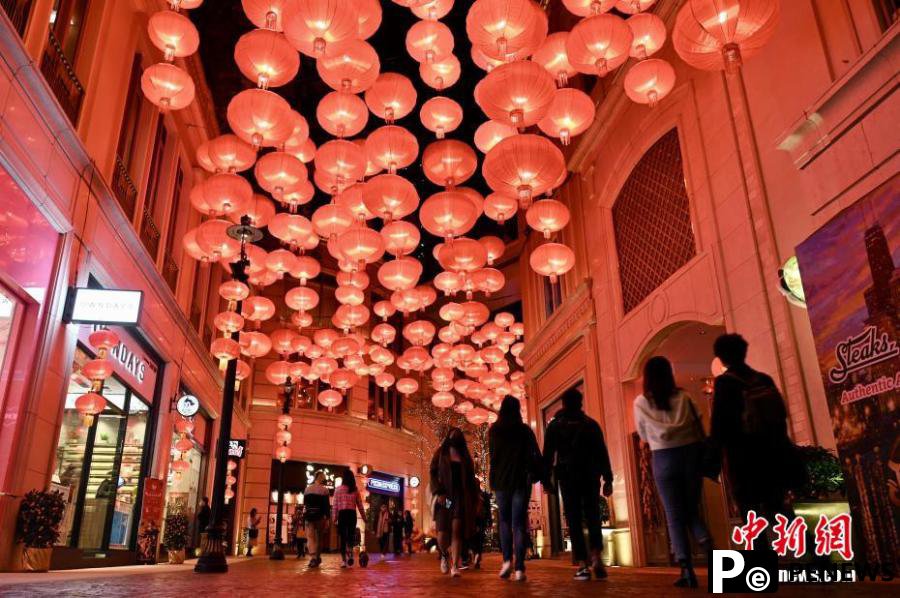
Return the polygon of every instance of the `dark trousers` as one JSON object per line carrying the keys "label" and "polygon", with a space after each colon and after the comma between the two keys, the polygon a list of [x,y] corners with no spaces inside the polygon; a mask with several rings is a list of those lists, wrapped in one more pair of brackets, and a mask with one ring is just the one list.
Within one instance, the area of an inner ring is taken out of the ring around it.
{"label": "dark trousers", "polygon": [[398,555],[403,552],[403,530],[402,526],[392,526],[392,533],[393,547],[394,553]]}
{"label": "dark trousers", "polygon": [[600,521],[599,479],[593,476],[586,475],[560,480],[560,489],[562,494],[563,506],[572,542],[573,558],[576,562],[588,562],[588,548],[585,542],[584,527],[588,527],[588,538],[590,549],[598,557],[603,548],[601,519]]}
{"label": "dark trousers", "polygon": [[515,557],[514,568],[518,571],[525,571],[525,557],[528,533],[527,524],[527,511],[530,494],[530,489],[524,488],[513,490],[497,490],[495,494],[499,511],[499,528],[501,548],[504,561],[511,561]]}
{"label": "dark trousers", "polygon": [[699,442],[684,446],[652,451],[652,465],[654,478],[665,512],[671,545],[676,561],[690,564],[691,552],[688,530],[701,546],[708,546],[712,538],[700,514],[700,506],[702,490],[702,476],[700,472],[700,464],[702,447]]}
{"label": "dark trousers", "polygon": [[349,509],[345,509],[338,512],[337,527],[339,543],[339,549],[343,560],[352,554],[355,543],[355,533],[357,521],[357,514],[355,510]]}
{"label": "dark trousers", "polygon": [[383,555],[387,552],[389,544],[390,532],[382,534],[379,538],[380,551]]}

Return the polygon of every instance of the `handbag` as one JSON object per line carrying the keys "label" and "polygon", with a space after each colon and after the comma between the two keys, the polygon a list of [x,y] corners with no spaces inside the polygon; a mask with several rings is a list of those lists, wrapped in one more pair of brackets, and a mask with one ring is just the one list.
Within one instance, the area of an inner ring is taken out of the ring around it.
{"label": "handbag", "polygon": [[693,402],[689,397],[685,396],[693,416],[694,424],[697,428],[700,436],[701,451],[699,464],[701,475],[713,481],[718,483],[722,468],[721,453],[712,443],[710,438],[706,435],[699,415]]}

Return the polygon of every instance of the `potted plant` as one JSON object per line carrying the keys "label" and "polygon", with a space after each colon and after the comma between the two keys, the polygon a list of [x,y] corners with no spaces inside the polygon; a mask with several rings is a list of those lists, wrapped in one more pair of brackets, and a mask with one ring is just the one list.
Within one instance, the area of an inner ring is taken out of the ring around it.
{"label": "potted plant", "polygon": [[826,448],[806,445],[797,447],[800,458],[805,468],[806,480],[802,487],[796,490],[796,501],[801,502],[814,502],[831,501],[845,494],[844,475],[838,457]]}
{"label": "potted plant", "polygon": [[59,526],[64,514],[65,502],[60,493],[44,491],[32,490],[26,494],[20,505],[17,521],[16,533],[18,541],[25,545],[22,555],[22,569],[26,571],[49,571],[52,548],[59,538]]}
{"label": "potted plant", "polygon": [[180,510],[167,515],[165,522],[165,526],[163,542],[168,553],[168,559],[170,564],[180,564],[184,562],[185,558],[185,549],[187,545],[189,537],[189,522],[187,516]]}

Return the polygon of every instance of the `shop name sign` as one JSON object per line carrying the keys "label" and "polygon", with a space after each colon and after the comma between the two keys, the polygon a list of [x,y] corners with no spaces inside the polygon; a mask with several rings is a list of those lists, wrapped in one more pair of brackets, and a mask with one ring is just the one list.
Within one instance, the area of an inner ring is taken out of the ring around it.
{"label": "shop name sign", "polygon": [[374,491],[386,493],[394,495],[399,495],[401,490],[399,479],[387,480],[383,479],[371,477],[367,479],[367,488]]}
{"label": "shop name sign", "polygon": [[229,440],[228,452],[228,456],[238,459],[243,459],[244,453],[246,446],[246,441],[238,439],[237,440]]}
{"label": "shop name sign", "polygon": [[136,325],[139,320],[144,292],[133,290],[87,288],[75,288],[70,292],[68,321],[74,323],[104,325]]}
{"label": "shop name sign", "polygon": [[116,346],[109,350],[110,357],[120,365],[134,377],[139,383],[143,383],[145,378],[147,367],[147,363],[140,355],[130,350],[122,341]]}
{"label": "shop name sign", "polygon": [[840,384],[846,381],[852,373],[866,368],[900,355],[900,347],[886,332],[878,333],[876,326],[868,326],[861,333],[848,337],[836,345],[835,352],[837,365],[829,369],[828,374],[829,381],[835,384]]}

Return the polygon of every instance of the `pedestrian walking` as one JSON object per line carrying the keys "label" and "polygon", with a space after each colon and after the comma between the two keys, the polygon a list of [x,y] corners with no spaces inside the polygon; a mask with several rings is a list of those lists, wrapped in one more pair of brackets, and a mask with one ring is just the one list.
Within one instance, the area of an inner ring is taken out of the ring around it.
{"label": "pedestrian walking", "polygon": [[414,521],[410,511],[406,510],[404,513],[403,522],[403,531],[404,543],[406,546],[409,555],[413,554],[413,542],[412,538],[414,529]]}
{"label": "pedestrian walking", "polygon": [[321,545],[331,514],[331,507],[329,499],[330,494],[328,489],[325,485],[325,474],[320,470],[315,473],[313,483],[307,486],[304,496],[304,516],[310,559],[308,566],[313,569],[321,565]]}
{"label": "pedestrian walking", "polygon": [[445,573],[449,572],[453,578],[460,576],[461,552],[464,540],[471,537],[475,530],[475,520],[479,492],[478,483],[474,474],[474,464],[463,433],[459,428],[452,427],[434,454],[430,466],[430,487],[434,497],[434,517],[438,533],[439,546],[442,552],[441,561],[441,570]]}
{"label": "pedestrian walking", "polygon": [[365,521],[365,509],[358,489],[355,475],[348,469],[342,479],[342,484],[336,488],[334,493],[332,511],[334,515],[334,521],[337,527],[342,568],[352,567],[354,562],[354,548],[357,543],[356,539],[357,525],[357,511]]}
{"label": "pedestrian walking", "polygon": [[520,402],[515,398],[507,395],[502,401],[497,420],[489,429],[488,436],[490,459],[490,485],[495,494],[499,512],[499,526],[501,550],[503,555],[500,577],[506,579],[514,572],[517,581],[525,581],[525,566],[526,538],[528,534],[528,506],[533,484],[544,478],[540,451],[533,431],[522,419]]}
{"label": "pedestrian walking", "polygon": [[378,537],[380,550],[383,558],[386,558],[389,542],[391,526],[391,517],[387,503],[383,503],[378,514],[376,526],[376,536]]}
{"label": "pedestrian walking", "polygon": [[403,514],[399,507],[394,503],[392,503],[391,515],[390,518],[392,543],[394,555],[398,557],[402,554],[403,550],[404,524],[404,519]]}
{"label": "pedestrian walking", "polygon": [[644,367],[643,376],[643,393],[634,400],[633,409],[636,430],[641,440],[649,444],[654,481],[664,507],[672,550],[676,561],[682,569],[675,586],[697,588],[697,580],[692,564],[689,531],[704,553],[712,549],[711,536],[700,514],[700,506],[702,491],[702,468],[704,431],[700,417],[691,397],[676,385],[671,363],[663,356],[649,358]]}
{"label": "pedestrian walking", "polygon": [[210,520],[211,514],[210,502],[208,497],[204,496],[201,501],[201,505],[196,514],[196,522],[197,536],[198,540],[197,544],[202,551],[206,547],[207,533],[207,528]]}
{"label": "pedestrian walking", "polygon": [[[563,506],[571,538],[574,562],[578,568],[574,576],[575,581],[590,581],[592,572],[597,579],[606,579],[607,573],[601,559],[603,547],[600,508],[601,478],[603,496],[610,496],[612,492],[612,474],[610,462],[602,431],[598,423],[583,412],[583,394],[574,386],[562,394],[562,408],[548,425],[545,436],[544,455],[545,469],[553,472],[554,484],[558,484],[563,500]],[[586,524],[588,531],[588,544],[586,544],[583,528]]]}
{"label": "pedestrian walking", "polygon": [[259,516],[256,508],[251,508],[247,518],[247,550],[246,557],[252,557],[252,549],[258,544],[259,528],[261,521],[261,516]]}

